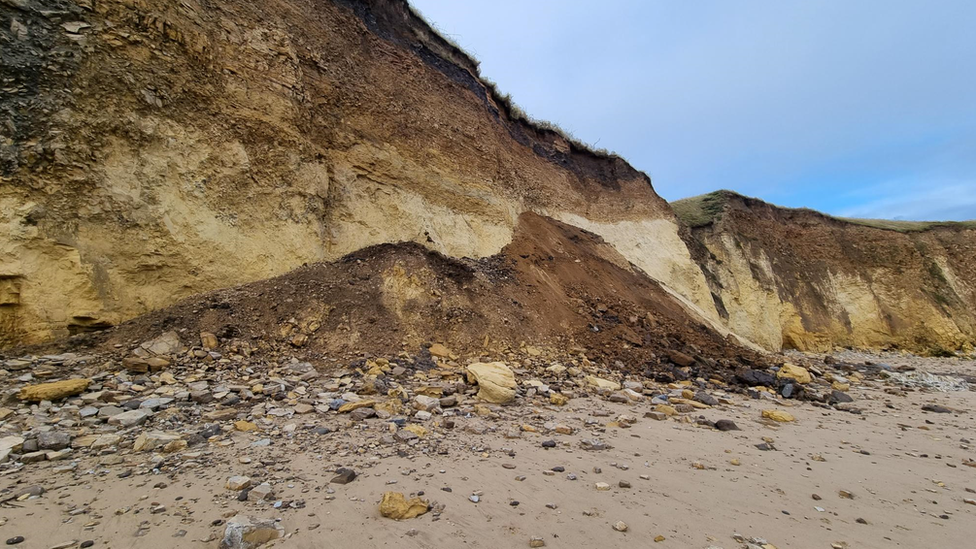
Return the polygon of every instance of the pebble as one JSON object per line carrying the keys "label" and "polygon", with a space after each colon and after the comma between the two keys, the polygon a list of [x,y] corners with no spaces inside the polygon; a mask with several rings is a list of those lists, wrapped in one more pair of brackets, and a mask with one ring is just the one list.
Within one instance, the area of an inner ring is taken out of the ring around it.
{"label": "pebble", "polygon": [[14,545],[19,544],[25,541],[25,538],[22,536],[16,536],[10,538],[6,540],[6,545]]}
{"label": "pebble", "polygon": [[618,521],[613,524],[613,529],[619,532],[625,532],[629,529],[628,525],[624,522],[622,521]]}

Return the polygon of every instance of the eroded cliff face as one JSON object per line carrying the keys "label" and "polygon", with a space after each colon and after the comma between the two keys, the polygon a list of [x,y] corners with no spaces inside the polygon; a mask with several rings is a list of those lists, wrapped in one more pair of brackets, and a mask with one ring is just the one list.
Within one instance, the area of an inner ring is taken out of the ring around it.
{"label": "eroded cliff face", "polygon": [[555,133],[516,122],[478,77],[475,64],[418,20],[402,1],[244,0],[1,0],[0,39],[3,49],[0,145],[0,345],[34,342],[105,326],[172,303],[189,294],[270,277],[311,262],[336,258],[364,247],[385,242],[414,241],[451,256],[485,257],[507,246],[522,212],[537,212],[600,234],[632,263],[688,299],[707,316],[717,317],[704,276],[692,261],[669,206],[653,192],[649,179],[619,158],[582,151]]}
{"label": "eroded cliff face", "polygon": [[674,206],[693,227],[688,241],[711,286],[717,309],[731,330],[769,349],[827,350],[835,346],[874,348],[892,347],[924,352],[971,349],[976,338],[976,230],[966,225],[942,224],[923,229],[907,224],[900,230],[883,229],[829,217],[813,211],[784,209],[726,191],[707,196],[703,211],[700,197]]}

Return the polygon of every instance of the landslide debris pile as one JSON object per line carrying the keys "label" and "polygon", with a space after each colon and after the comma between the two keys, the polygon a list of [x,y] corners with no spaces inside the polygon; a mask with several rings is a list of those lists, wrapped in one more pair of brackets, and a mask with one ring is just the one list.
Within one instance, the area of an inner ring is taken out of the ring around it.
{"label": "landslide debris pile", "polygon": [[240,355],[262,357],[297,356],[329,364],[364,356],[391,356],[400,351],[416,354],[424,344],[442,343],[466,356],[495,355],[540,348],[557,360],[583,355],[602,364],[637,372],[649,370],[660,376],[682,375],[677,367],[693,367],[695,376],[725,378],[741,364],[764,364],[768,359],[739,345],[734,337],[723,338],[689,313],[654,281],[630,264],[599,237],[575,227],[534,214],[523,214],[511,243],[497,255],[479,260],[450,258],[412,243],[368,247],[334,262],[304,266],[284,276],[196,296],[102,332],[74,336],[66,342],[76,350],[126,348],[169,330],[194,340],[201,331],[211,334]]}

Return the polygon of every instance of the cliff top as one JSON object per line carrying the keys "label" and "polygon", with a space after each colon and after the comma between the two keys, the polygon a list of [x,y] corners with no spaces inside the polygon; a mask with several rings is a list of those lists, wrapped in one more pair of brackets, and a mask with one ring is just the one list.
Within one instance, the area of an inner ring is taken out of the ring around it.
{"label": "cliff top", "polygon": [[964,221],[913,221],[849,218],[833,216],[807,208],[788,208],[769,203],[757,198],[745,196],[733,191],[723,189],[709,193],[672,202],[671,205],[679,219],[691,228],[696,228],[710,225],[724,214],[727,205],[733,201],[749,209],[768,209],[791,215],[810,215],[842,223],[865,226],[877,229],[894,231],[902,233],[919,232],[937,228],[960,229],[976,229],[976,220]]}

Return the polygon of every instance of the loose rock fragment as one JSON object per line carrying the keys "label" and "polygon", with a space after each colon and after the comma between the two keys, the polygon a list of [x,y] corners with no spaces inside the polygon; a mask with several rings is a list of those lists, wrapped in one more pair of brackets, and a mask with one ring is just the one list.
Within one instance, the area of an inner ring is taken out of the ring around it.
{"label": "loose rock fragment", "polygon": [[769,409],[762,411],[762,418],[769,419],[778,422],[792,422],[796,420],[793,415],[787,412],[780,410],[775,410]]}
{"label": "loose rock fragment", "polygon": [[224,536],[219,545],[219,549],[252,549],[270,541],[283,537],[285,532],[282,526],[275,519],[256,518],[237,515],[227,521]]}
{"label": "loose rock fragment", "polygon": [[416,497],[407,500],[403,494],[398,492],[386,492],[383,496],[379,509],[382,516],[397,520],[402,520],[414,518],[428,512],[429,508],[429,502]]}
{"label": "loose rock fragment", "polygon": [[82,393],[91,383],[91,379],[71,379],[56,382],[33,385],[21,389],[17,396],[21,400],[34,402],[45,401],[55,401]]}

